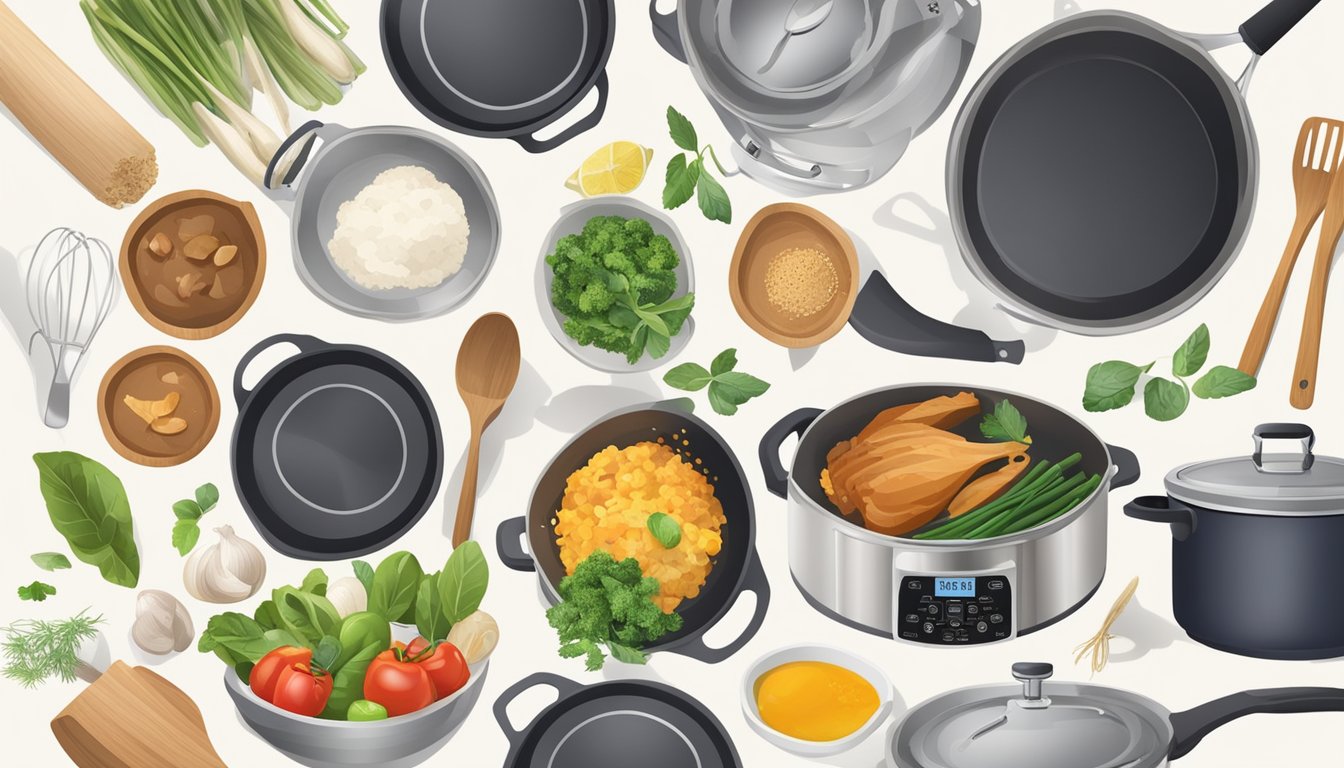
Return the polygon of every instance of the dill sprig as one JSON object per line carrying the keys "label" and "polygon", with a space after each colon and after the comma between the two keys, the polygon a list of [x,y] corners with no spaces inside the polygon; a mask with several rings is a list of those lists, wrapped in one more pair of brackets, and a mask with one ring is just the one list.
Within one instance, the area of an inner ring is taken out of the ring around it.
{"label": "dill sprig", "polygon": [[98,633],[97,626],[103,621],[102,616],[86,616],[88,608],[75,616],[68,619],[52,621],[27,619],[17,621],[6,627],[2,650],[5,661],[2,676],[16,681],[26,688],[32,688],[55,676],[64,682],[74,681],[79,661],[76,652],[83,643],[96,637]]}

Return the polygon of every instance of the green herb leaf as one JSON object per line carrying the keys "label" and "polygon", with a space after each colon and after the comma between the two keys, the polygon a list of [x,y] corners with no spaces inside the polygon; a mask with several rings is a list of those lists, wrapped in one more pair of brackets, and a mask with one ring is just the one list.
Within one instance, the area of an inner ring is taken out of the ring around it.
{"label": "green herb leaf", "polygon": [[184,557],[190,553],[199,540],[200,530],[198,522],[193,519],[180,519],[175,522],[172,530],[171,539],[172,546]]}
{"label": "green herb leaf", "polygon": [[33,458],[39,472],[41,489],[52,524],[65,539],[76,557],[86,563],[98,567],[103,578],[111,583],[130,588],[137,586],[140,567],[140,559],[134,536],[131,512],[124,488],[117,476],[98,462],[73,452],[36,453]]}
{"label": "green herb leaf", "polygon": [[315,647],[324,635],[333,634],[341,622],[339,613],[327,598],[287,586],[273,590],[272,601],[279,619],[279,627],[309,647]]}
{"label": "green herb leaf", "polygon": [[669,336],[650,331],[647,338],[646,345],[646,350],[652,359],[659,359],[666,355],[670,350],[671,340]]}
{"label": "green herb leaf", "polygon": [[1147,382],[1144,392],[1144,401],[1145,411],[1149,417],[1159,421],[1170,421],[1180,416],[1187,408],[1189,401],[1189,392],[1184,385],[1161,377],[1154,377]]}
{"label": "green herb leaf", "polygon": [[715,377],[733,370],[737,363],[736,348],[730,348],[725,350],[715,357],[710,366],[710,374]]}
{"label": "green herb leaf", "polygon": [[431,642],[445,639],[452,626],[443,610],[442,594],[438,585],[442,571],[431,574],[426,574],[419,584],[415,606],[415,621],[417,629],[422,637]]}
{"label": "green herb leaf", "polygon": [[731,224],[732,214],[730,201],[726,192],[722,186],[707,173],[700,173],[696,185],[698,205],[708,219],[720,221],[726,224]]}
{"label": "green herb leaf", "polygon": [[687,391],[697,391],[709,385],[713,378],[710,372],[700,365],[693,363],[683,363],[669,370],[664,376],[665,383],[674,388]]}
{"label": "green herb leaf", "polygon": [[328,577],[324,570],[320,568],[314,568],[307,573],[301,583],[300,590],[311,594],[325,597],[328,584]]}
{"label": "green herb leaf", "polygon": [[368,599],[367,609],[383,616],[390,622],[400,621],[402,616],[413,610],[413,606],[423,571],[415,556],[409,552],[397,552],[384,559],[377,567]]}
{"label": "green herb leaf", "polygon": [[629,664],[642,665],[647,663],[647,655],[641,651],[615,642],[608,642],[607,647],[612,657],[623,663]]}
{"label": "green herb leaf", "polygon": [[211,617],[197,644],[198,651],[205,653],[213,652],[231,668],[245,662],[254,663],[271,650],[283,646],[303,646],[301,642],[285,630],[264,628],[252,618],[238,612],[225,612]]}
{"label": "green herb leaf", "polygon": [[336,670],[332,677],[332,689],[325,707],[318,717],[333,720],[345,720],[352,703],[363,698],[363,685],[368,667],[377,655],[387,649],[391,643],[372,642],[358,650]]}
{"label": "green herb leaf", "polygon": [[1018,410],[1009,400],[1005,399],[996,404],[992,413],[986,414],[980,425],[980,430],[983,436],[989,439],[1002,442],[1007,441],[1028,444],[1032,441],[1027,433],[1028,427],[1026,420]]}
{"label": "green herb leaf", "polygon": [[651,334],[669,336],[670,330],[664,321],[661,316],[642,308],[638,308],[634,310],[636,315],[649,327]]}
{"label": "green herb leaf", "polygon": [[673,107],[669,106],[666,113],[670,136],[674,142],[679,148],[692,152],[698,152],[698,140],[696,132],[690,121]]}
{"label": "green herb leaf", "polygon": [[633,331],[641,322],[639,317],[634,310],[629,307],[622,304],[618,304],[612,306],[608,313],[608,321],[616,327],[629,329]]}
{"label": "green herb leaf", "polygon": [[204,513],[202,508],[195,500],[187,499],[176,501],[172,506],[172,510],[179,521],[197,521]]}
{"label": "green herb leaf", "polygon": [[17,592],[19,599],[27,601],[42,602],[46,600],[48,596],[56,595],[56,587],[39,581],[34,581],[30,585],[18,587]]}
{"label": "green herb leaf", "polygon": [[366,591],[366,596],[372,592],[372,587],[375,575],[373,567],[363,560],[353,560],[352,566],[355,576],[363,585]]}
{"label": "green herb leaf", "polygon": [[1173,358],[1173,373],[1179,377],[1186,377],[1191,376],[1198,372],[1206,362],[1210,346],[1210,337],[1207,325],[1201,324],[1186,340],[1176,352]]}
{"label": "green herb leaf", "polygon": [[646,525],[653,535],[665,549],[671,549],[677,547],[682,537],[681,527],[673,518],[663,512],[655,512],[647,518]]}
{"label": "green herb leaf", "polygon": [[55,552],[43,552],[32,555],[31,558],[35,565],[45,571],[53,571],[71,568],[71,564],[67,557],[63,554]]}
{"label": "green herb leaf", "polygon": [[319,641],[314,651],[312,659],[313,665],[328,672],[333,671],[342,653],[341,643],[335,636],[325,635]]}
{"label": "green herb leaf", "polygon": [[561,601],[546,611],[547,621],[557,631],[560,657],[565,658],[584,657],[588,670],[601,669],[605,660],[601,647],[606,646],[614,655],[626,652],[613,646],[618,645],[634,650],[682,627],[682,617],[675,613],[664,613],[652,598],[659,593],[658,579],[643,576],[638,560],[629,557],[617,563],[605,550],[597,550],[580,562],[571,575],[562,578],[557,588]]}
{"label": "green herb leaf", "polygon": [[1138,366],[1123,361],[1113,360],[1094,365],[1088,372],[1083,400],[1083,408],[1090,412],[1101,412],[1123,407],[1132,401],[1139,377],[1151,368],[1152,362],[1145,366]]}
{"label": "green herb leaf", "polygon": [[695,194],[697,183],[701,174],[701,164],[699,160],[688,163],[686,155],[675,155],[669,159],[665,174],[665,185],[663,193],[663,205],[665,209],[676,209],[686,202]]}
{"label": "green herb leaf", "polygon": [[52,678],[67,682],[74,682],[79,662],[77,652],[81,645],[97,636],[102,617],[89,617],[86,609],[76,616],[61,620],[19,620],[4,628],[3,652],[4,664],[1,675],[15,681],[25,688],[32,688]]}
{"label": "green herb leaf", "polygon": [[737,412],[740,402],[736,402],[725,396],[725,392],[723,388],[716,385],[716,383],[711,383],[708,392],[708,398],[711,406],[714,411],[722,415],[729,416],[733,415]]}
{"label": "green herb leaf", "polygon": [[694,293],[688,293],[678,297],[674,298],[657,305],[648,308],[648,311],[653,312],[666,317],[670,313],[678,312],[691,309],[693,307],[695,298]]}
{"label": "green herb leaf", "polygon": [[631,335],[630,346],[626,356],[627,362],[633,365],[642,357],[646,347],[650,332],[648,326],[641,321],[639,325]]}
{"label": "green herb leaf", "polygon": [[479,544],[472,540],[468,540],[454,550],[447,561],[438,581],[438,585],[443,605],[443,611],[450,624],[455,624],[478,610],[487,589],[489,580],[488,566]]}
{"label": "green herb leaf", "polygon": [[216,486],[212,483],[206,483],[197,488],[195,492],[195,499],[203,513],[208,512],[214,508],[218,502],[219,498],[219,492]]}
{"label": "green herb leaf", "polygon": [[763,395],[771,387],[768,383],[745,372],[729,371],[716,376],[710,386],[711,394],[717,390],[723,399],[736,405],[741,405],[753,398]]}
{"label": "green herb leaf", "polygon": [[1193,393],[1198,397],[1204,399],[1217,399],[1230,396],[1253,389],[1257,383],[1256,378],[1243,372],[1238,369],[1219,365],[1212,368],[1196,381],[1193,387]]}

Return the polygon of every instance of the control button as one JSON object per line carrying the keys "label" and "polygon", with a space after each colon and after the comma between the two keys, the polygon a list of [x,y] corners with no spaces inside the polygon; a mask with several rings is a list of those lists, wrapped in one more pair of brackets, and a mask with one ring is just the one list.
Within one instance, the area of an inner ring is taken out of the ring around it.
{"label": "control button", "polygon": [[905,615],[905,623],[918,623],[920,619],[919,615],[915,613],[910,613]]}
{"label": "control button", "polygon": [[918,639],[917,633],[913,631],[902,631],[901,636],[907,639],[914,640]]}
{"label": "control button", "polygon": [[966,614],[969,616],[975,616],[979,613],[979,608],[977,605],[973,604],[966,607]]}
{"label": "control button", "polygon": [[932,596],[928,595],[923,595],[920,599],[920,603],[929,603],[933,601]]}
{"label": "control button", "polygon": [[946,608],[946,612],[949,617],[959,617],[963,615],[964,607],[963,603],[960,601],[948,601]]}
{"label": "control button", "polygon": [[955,636],[953,632],[949,630],[943,632],[942,637],[943,642],[952,642],[955,640]]}
{"label": "control button", "polygon": [[979,621],[976,626],[976,631],[980,633],[984,633],[988,631],[988,624],[983,621]]}
{"label": "control button", "polygon": [[990,616],[990,622],[993,624],[1001,624],[1004,619],[1002,615],[997,613]]}
{"label": "control button", "polygon": [[957,640],[964,642],[969,641],[969,635],[967,631],[963,629],[957,632]]}
{"label": "control button", "polygon": [[927,634],[933,634],[935,627],[932,622],[925,622],[923,626],[923,631]]}
{"label": "control button", "polygon": [[929,616],[937,616],[940,612],[940,606],[936,603],[932,603],[927,606],[926,611]]}
{"label": "control button", "polygon": [[956,629],[962,626],[962,622],[960,620],[952,619],[947,622],[948,626],[953,629]]}
{"label": "control button", "polygon": [[922,590],[922,582],[918,580],[909,580],[907,583],[907,589],[914,590]]}
{"label": "control button", "polygon": [[987,604],[992,602],[993,598],[989,596],[980,596],[978,599],[979,602],[983,604]]}
{"label": "control button", "polygon": [[1000,579],[993,579],[988,581],[986,585],[989,590],[995,591],[1003,589],[1005,585],[1004,581]]}

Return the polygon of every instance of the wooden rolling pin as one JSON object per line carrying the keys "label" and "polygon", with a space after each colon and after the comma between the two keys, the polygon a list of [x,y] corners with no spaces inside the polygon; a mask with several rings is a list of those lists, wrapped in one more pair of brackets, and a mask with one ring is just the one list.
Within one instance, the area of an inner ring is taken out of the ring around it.
{"label": "wooden rolling pin", "polygon": [[115,208],[138,201],[155,183],[158,173],[154,147],[61,60],[4,4],[0,1],[0,102],[60,164],[99,200]]}
{"label": "wooden rolling pin", "polygon": [[199,709],[186,694],[153,671],[117,661],[100,675],[82,666],[79,675],[91,680],[91,685],[52,720],[51,727],[62,748],[79,768],[227,768],[212,746]]}

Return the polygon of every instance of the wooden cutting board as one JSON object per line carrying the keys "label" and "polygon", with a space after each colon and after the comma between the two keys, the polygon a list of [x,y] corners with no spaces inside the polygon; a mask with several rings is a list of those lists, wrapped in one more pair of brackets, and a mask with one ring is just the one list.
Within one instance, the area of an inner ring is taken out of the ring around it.
{"label": "wooden cutting board", "polygon": [[132,667],[118,660],[52,720],[51,727],[59,743],[79,768],[228,768],[213,749],[199,709],[190,698],[166,679],[143,667]]}

